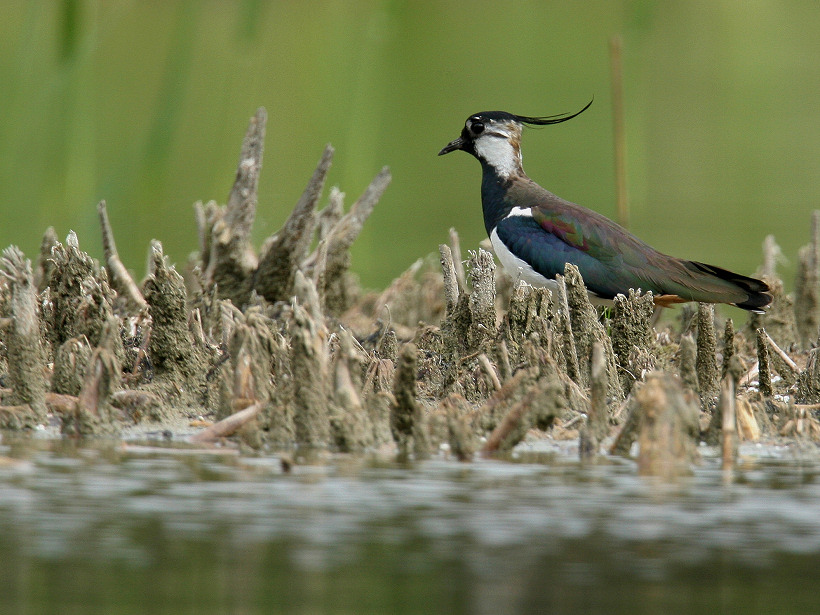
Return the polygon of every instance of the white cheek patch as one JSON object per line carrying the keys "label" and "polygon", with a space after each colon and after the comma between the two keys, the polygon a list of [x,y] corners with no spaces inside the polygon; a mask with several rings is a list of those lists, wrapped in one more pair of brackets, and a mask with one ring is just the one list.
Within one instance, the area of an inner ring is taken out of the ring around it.
{"label": "white cheek patch", "polygon": [[474,145],[475,150],[478,156],[484,160],[497,171],[499,175],[506,178],[520,171],[521,167],[521,159],[520,154],[510,143],[508,139],[490,135],[483,135],[475,140]]}

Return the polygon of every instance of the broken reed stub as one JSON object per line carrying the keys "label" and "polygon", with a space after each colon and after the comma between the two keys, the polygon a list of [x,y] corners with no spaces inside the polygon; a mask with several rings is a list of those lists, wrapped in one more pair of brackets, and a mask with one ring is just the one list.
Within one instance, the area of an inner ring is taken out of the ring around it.
{"label": "broken reed stub", "polygon": [[54,227],[50,226],[45,230],[40,246],[40,250],[36,265],[34,269],[34,282],[38,292],[43,292],[48,285],[54,265],[52,258],[52,250],[60,243]]}
{"label": "broken reed stub", "polygon": [[440,450],[452,454],[460,461],[470,461],[474,457],[478,440],[477,433],[473,425],[476,414],[471,404],[462,396],[458,394],[450,394],[442,399],[438,405],[430,412],[428,422],[429,432],[432,450]]}
{"label": "broken reed stub", "polygon": [[729,370],[730,362],[732,358],[736,354],[735,343],[735,333],[733,320],[731,318],[727,318],[724,329],[723,346],[723,359],[721,371],[721,379],[725,378]]}
{"label": "broken reed stub", "polygon": [[769,349],[766,334],[764,330],[759,328],[755,331],[758,362],[758,380],[760,393],[765,397],[770,397],[773,395],[769,356]]}
{"label": "broken reed stub", "polygon": [[259,175],[261,171],[267,115],[265,109],[260,107],[250,121],[242,146],[235,179],[225,207],[216,210],[210,224],[210,250],[204,275],[205,284],[209,287],[218,287],[220,298],[228,298],[240,307],[247,303],[252,287],[252,275],[257,266],[257,259],[250,244],[250,237],[256,213]]}
{"label": "broken reed stub", "polygon": [[188,382],[199,381],[198,377],[204,369],[202,357],[198,355],[193,337],[188,326],[187,293],[183,278],[167,260],[164,255],[161,243],[155,240],[151,242],[150,260],[151,264],[151,273],[143,285],[143,295],[148,305],[148,311],[152,321],[152,327],[148,347],[148,351],[156,376],[183,376]]}
{"label": "broken reed stub", "polygon": [[45,404],[46,384],[44,371],[45,365],[45,354],[40,339],[40,323],[37,294],[32,271],[31,263],[15,245],[3,250],[1,263],[3,269],[2,274],[9,282],[11,292],[10,309],[11,321],[5,341],[8,364],[8,384],[12,393],[5,396],[3,401],[6,406],[25,405],[31,410],[24,419],[23,424],[32,426],[45,420],[47,412]]}
{"label": "broken reed stub", "polygon": [[563,344],[562,352],[565,358],[568,376],[578,385],[583,387],[584,381],[579,366],[577,350],[573,333],[567,296],[567,290],[564,276],[556,275],[557,287],[557,294],[556,299],[557,303],[556,328],[559,334]]}
{"label": "broken reed stub", "polygon": [[72,408],[61,416],[61,433],[65,435],[82,436],[117,433],[120,427],[117,417],[118,413],[110,402],[113,393],[119,389],[122,381],[122,369],[114,351],[121,342],[119,335],[119,319],[111,316],[105,324],[101,333],[99,345],[93,350],[85,372],[82,387]]}
{"label": "broken reed stub", "polygon": [[808,349],[811,343],[817,338],[820,324],[820,211],[816,210],[812,213],[811,224],[811,240],[809,244],[801,248],[798,253],[798,269],[795,281],[795,296],[794,309],[797,327],[803,347]]}
{"label": "broken reed stub", "polygon": [[330,420],[332,437],[335,445],[343,452],[358,451],[364,450],[374,443],[374,429],[367,411],[361,398],[361,382],[354,383],[353,373],[361,374],[361,365],[354,349],[355,341],[349,330],[342,328],[339,333],[340,344],[333,371],[332,396],[330,406]]}
{"label": "broken reed stub", "polygon": [[[735,414],[737,385],[745,370],[740,359],[737,355],[733,355],[729,361],[726,374],[722,380],[720,393],[709,423],[702,435],[704,441],[708,444],[714,446],[723,443],[722,431],[724,423],[723,411],[731,401],[731,405],[730,411]],[[727,392],[729,386],[727,380],[731,385],[731,393]]]}
{"label": "broken reed stub", "polygon": [[54,351],[54,365],[51,383],[51,390],[55,393],[77,396],[82,388],[86,369],[93,350],[88,344],[87,340],[83,335],[66,341]]}
{"label": "broken reed stub", "polygon": [[446,315],[450,316],[454,313],[459,297],[459,286],[452,253],[450,247],[445,244],[439,244],[440,261],[443,277],[446,311]]}
{"label": "broken reed stub", "polygon": [[80,250],[79,243],[76,233],[70,231],[66,238],[65,244],[57,244],[52,251],[53,266],[47,284],[49,288],[52,308],[50,318],[46,320],[49,341],[55,348],[69,339],[85,334],[92,346],[98,345],[100,332],[104,324],[113,313],[113,302],[114,294],[108,283],[107,271],[101,268],[86,252]]}
{"label": "broken reed stub", "polygon": [[327,309],[333,314],[340,314],[349,307],[353,300],[353,294],[349,286],[349,271],[352,260],[349,250],[360,234],[366,221],[392,181],[392,175],[389,168],[384,166],[370,183],[362,194],[353,204],[349,210],[330,231],[327,237],[327,260],[325,276],[325,286],[322,290],[326,298]]}
{"label": "broken reed stub", "polygon": [[[567,407],[568,403],[564,384],[556,372],[541,377],[525,389],[523,394],[508,410],[487,439],[483,451],[488,454],[509,452],[523,440],[530,428],[547,429],[555,419],[561,416]],[[509,394],[510,389],[506,389],[498,392],[499,398]],[[519,374],[526,374],[523,370]]]}
{"label": "broken reed stub", "polygon": [[272,323],[259,307],[255,306],[248,309],[245,314],[237,313],[235,324],[230,332],[228,347],[230,361],[226,364],[229,368],[227,387],[228,399],[224,400],[219,412],[219,418],[225,418],[252,403],[258,401],[267,402],[273,396],[273,387],[271,372],[276,359],[274,355],[278,350],[278,344],[272,332]]}
{"label": "broken reed stub", "polygon": [[448,438],[451,453],[460,461],[470,461],[476,452],[477,440],[473,426],[474,413],[467,401],[461,396],[449,396],[441,405],[447,418]]}
{"label": "broken reed stub", "polygon": [[316,210],[333,157],[333,147],[327,145],[303,193],[282,228],[269,238],[264,248],[254,275],[254,288],[259,294],[272,303],[279,300],[286,300],[292,295],[295,273],[299,268],[309,249],[317,222]]}
{"label": "broken reed stub", "polygon": [[517,281],[510,295],[509,307],[503,318],[497,348],[500,368],[506,380],[512,373],[511,364],[517,364],[522,358],[522,348],[525,341],[536,335],[542,343],[548,344],[552,341],[553,335],[551,323],[553,319],[552,306],[552,294],[550,289],[533,287],[522,281]]}
{"label": "broken reed stub", "polygon": [[702,399],[716,397],[719,390],[719,381],[717,365],[716,342],[714,323],[714,308],[713,304],[699,303],[697,315],[697,345],[696,366],[699,391]]}
{"label": "broken reed stub", "polygon": [[655,307],[652,292],[642,293],[630,289],[628,296],[619,293],[613,301],[614,306],[611,322],[611,331],[612,345],[619,364],[622,368],[619,373],[623,389],[627,394],[640,374],[636,374],[636,366],[632,364],[636,355],[633,349],[637,349],[637,353],[644,352],[654,357],[654,337],[652,322]]}
{"label": "broken reed stub", "polygon": [[477,252],[470,252],[468,267],[472,288],[469,294],[468,303],[471,318],[467,333],[469,347],[475,349],[481,348],[485,343],[495,338],[497,331],[495,303],[496,292],[494,275],[495,264],[492,254],[480,248]]}
{"label": "broken reed stub", "polygon": [[635,394],[636,404],[632,411],[640,413],[638,472],[645,476],[656,476],[666,480],[671,480],[691,473],[691,465],[698,457],[696,439],[699,431],[698,420],[698,409],[684,394],[679,381],[667,374],[655,372],[647,376],[646,381]]}
{"label": "broken reed stub", "polygon": [[579,269],[567,262],[563,279],[566,286],[566,295],[572,331],[574,338],[580,376],[580,386],[588,386],[590,377],[592,347],[595,342],[600,342],[604,349],[608,382],[608,397],[613,400],[623,400],[623,392],[611,339],[603,325],[599,322],[597,313],[591,303]]}
{"label": "broken reed stub", "polygon": [[607,388],[608,384],[606,370],[606,365],[603,345],[596,341],[592,350],[590,388],[590,404],[586,423],[579,434],[579,451],[581,459],[588,459],[598,455],[601,443],[608,433],[608,421]]}
{"label": "broken reed stub", "polygon": [[729,376],[723,379],[719,399],[718,406],[721,417],[721,445],[722,467],[723,471],[730,471],[734,468],[735,460],[737,456],[737,424],[736,411],[735,382],[730,374]]}
{"label": "broken reed stub", "polygon": [[416,377],[418,361],[418,349],[414,343],[406,343],[401,349],[393,383],[393,401],[390,412],[390,423],[392,435],[399,449],[399,457],[405,459],[412,453],[416,459],[424,459],[430,456],[430,448],[424,413],[416,398]]}
{"label": "broken reed stub", "polygon": [[678,355],[678,367],[679,373],[683,386],[697,394],[699,390],[697,368],[696,369],[697,355],[697,346],[694,338],[690,332],[681,337]]}
{"label": "broken reed stub", "polygon": [[580,386],[588,386],[589,380],[591,350],[600,326],[596,312],[589,300],[587,291],[578,268],[568,262],[565,267],[565,273],[562,277],[566,289],[567,311],[569,317],[579,369],[580,381]]}
{"label": "broken reed stub", "polygon": [[305,307],[294,301],[289,331],[291,339],[290,363],[293,383],[293,399],[295,436],[298,444],[309,446],[328,446],[330,433],[328,407],[329,387],[329,360],[326,343],[327,332],[323,321],[316,321]]}

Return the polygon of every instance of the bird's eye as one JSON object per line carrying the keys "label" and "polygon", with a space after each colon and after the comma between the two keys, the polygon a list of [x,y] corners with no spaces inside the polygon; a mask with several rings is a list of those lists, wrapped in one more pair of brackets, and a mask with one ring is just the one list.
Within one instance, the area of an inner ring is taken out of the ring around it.
{"label": "bird's eye", "polygon": [[483,122],[479,121],[473,121],[470,126],[471,132],[476,135],[481,134],[484,130],[484,126]]}

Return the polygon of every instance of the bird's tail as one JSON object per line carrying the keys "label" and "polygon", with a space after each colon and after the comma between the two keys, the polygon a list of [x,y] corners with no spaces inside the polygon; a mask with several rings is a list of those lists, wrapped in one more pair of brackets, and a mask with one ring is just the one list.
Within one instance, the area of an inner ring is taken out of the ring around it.
{"label": "bird's tail", "polygon": [[694,261],[688,261],[694,268],[703,273],[711,275],[732,285],[735,290],[743,291],[747,296],[746,300],[731,302],[734,306],[756,313],[763,313],[765,308],[771,303],[773,298],[767,283],[758,279],[741,275],[718,267]]}

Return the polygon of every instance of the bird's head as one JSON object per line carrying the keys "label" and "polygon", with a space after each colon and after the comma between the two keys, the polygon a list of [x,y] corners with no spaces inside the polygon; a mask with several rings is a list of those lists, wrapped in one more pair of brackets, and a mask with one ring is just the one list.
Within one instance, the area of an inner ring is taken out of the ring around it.
{"label": "bird's head", "polygon": [[458,150],[463,150],[494,168],[501,176],[506,177],[523,172],[521,162],[520,144],[522,127],[526,125],[539,126],[560,123],[575,117],[587,109],[592,104],[592,100],[585,107],[576,113],[539,117],[521,116],[501,111],[481,112],[470,116],[466,121],[460,136],[441,149],[439,156]]}

